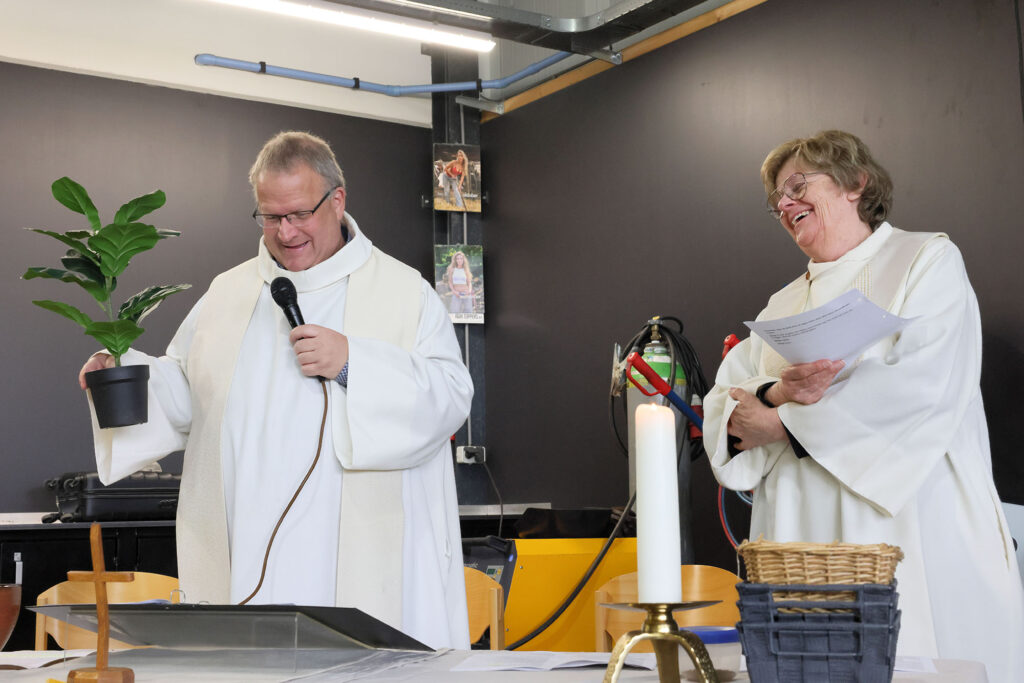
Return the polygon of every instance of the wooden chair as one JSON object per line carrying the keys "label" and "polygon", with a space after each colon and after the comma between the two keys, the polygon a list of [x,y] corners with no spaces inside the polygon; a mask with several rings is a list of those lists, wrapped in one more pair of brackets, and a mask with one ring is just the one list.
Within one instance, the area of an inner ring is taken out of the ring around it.
{"label": "wooden chair", "polygon": [[485,573],[469,567],[464,567],[466,589],[470,638],[471,643],[477,643],[482,637],[486,629],[490,628],[490,650],[504,650],[504,595],[503,586]]}
{"label": "wooden chair", "polygon": [[[179,583],[177,578],[163,575],[143,572],[134,572],[134,580],[130,582],[112,582],[107,584],[108,603],[127,603],[158,599],[179,602]],[[36,623],[35,650],[48,650],[47,634],[51,635],[61,649],[95,649],[97,645],[97,634],[37,613]],[[59,604],[95,604],[95,584],[88,582],[77,582],[65,581],[51,587],[38,596],[36,605]],[[123,649],[135,646],[111,639],[109,647]]]}
{"label": "wooden chair", "polygon": [[[681,565],[683,601],[721,600],[719,604],[697,609],[673,612],[679,627],[696,626],[734,626],[740,619],[737,603],[738,593],[735,587],[742,579],[730,571],[716,567],[701,565]],[[609,653],[620,636],[627,632],[640,629],[645,616],[644,612],[603,607],[601,603],[626,603],[638,601],[637,573],[633,572],[613,578],[595,591],[595,651]],[[637,646],[633,651],[652,651],[650,644],[645,642]]]}

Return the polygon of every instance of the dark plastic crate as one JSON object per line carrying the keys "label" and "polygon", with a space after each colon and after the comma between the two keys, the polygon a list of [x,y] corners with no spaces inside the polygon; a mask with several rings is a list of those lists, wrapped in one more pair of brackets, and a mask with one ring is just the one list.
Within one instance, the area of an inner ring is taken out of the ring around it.
{"label": "dark plastic crate", "polygon": [[[828,681],[832,683],[886,683],[892,679],[900,620],[895,585],[862,584],[858,585],[786,585],[742,583],[737,586],[741,621],[737,626],[751,681],[755,683],[788,683]],[[773,593],[780,591],[855,592],[856,601],[776,600]],[[825,610],[814,612],[784,612],[786,608]]]}

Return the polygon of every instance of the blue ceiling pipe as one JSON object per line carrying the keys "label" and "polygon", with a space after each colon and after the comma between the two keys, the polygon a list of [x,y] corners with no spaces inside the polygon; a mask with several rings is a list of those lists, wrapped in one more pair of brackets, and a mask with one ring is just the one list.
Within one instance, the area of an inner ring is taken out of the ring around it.
{"label": "blue ceiling pipe", "polygon": [[362,80],[357,78],[346,78],[270,65],[263,62],[253,62],[221,57],[206,53],[195,55],[196,64],[207,66],[215,66],[315,82],[384,94],[395,97],[414,94],[443,92],[476,91],[483,89],[502,89],[518,81],[568,57],[574,53],[562,51],[550,56],[502,79],[402,86],[381,84]]}

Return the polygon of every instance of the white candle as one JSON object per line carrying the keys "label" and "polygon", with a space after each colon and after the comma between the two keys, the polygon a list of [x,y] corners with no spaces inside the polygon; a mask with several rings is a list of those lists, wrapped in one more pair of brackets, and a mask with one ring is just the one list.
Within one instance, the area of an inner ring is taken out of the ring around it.
{"label": "white candle", "polygon": [[636,489],[638,584],[639,601],[649,603],[682,603],[680,563],[681,559],[675,425],[675,416],[670,408],[651,404],[642,404],[637,407],[635,415],[636,443]]}

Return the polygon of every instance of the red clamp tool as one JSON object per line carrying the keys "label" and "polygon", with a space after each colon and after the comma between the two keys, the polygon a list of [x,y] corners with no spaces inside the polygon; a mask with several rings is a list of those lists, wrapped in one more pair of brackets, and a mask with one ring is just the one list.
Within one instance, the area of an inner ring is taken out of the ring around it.
{"label": "red clamp tool", "polygon": [[[703,421],[693,408],[689,405],[670,388],[667,382],[656,373],[642,358],[638,352],[633,352],[628,355],[626,360],[627,372],[626,377],[645,395],[650,396],[663,395],[689,419],[698,429],[702,429]],[[631,368],[635,368],[653,387],[655,391],[648,391],[635,379],[629,371]]]}

